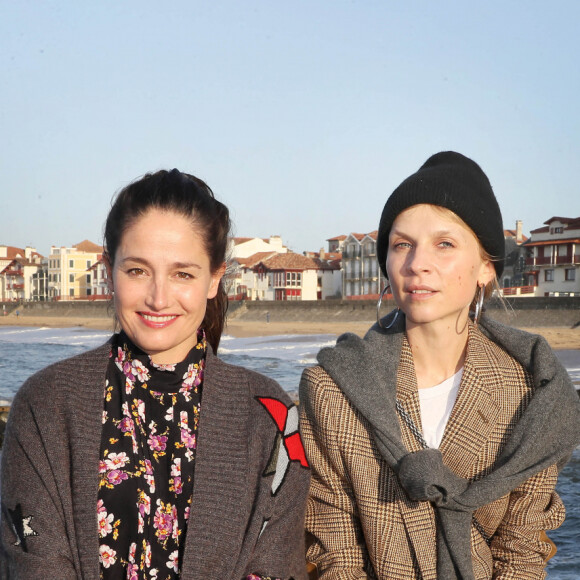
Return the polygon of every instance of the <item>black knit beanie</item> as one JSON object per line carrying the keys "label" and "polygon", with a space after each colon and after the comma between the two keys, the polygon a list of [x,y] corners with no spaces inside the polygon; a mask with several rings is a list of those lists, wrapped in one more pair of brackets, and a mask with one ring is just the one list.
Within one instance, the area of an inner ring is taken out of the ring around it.
{"label": "black knit beanie", "polygon": [[505,242],[501,212],[488,178],[476,162],[458,153],[449,151],[438,153],[429,158],[418,171],[403,181],[389,197],[384,207],[380,221],[377,240],[377,258],[382,272],[387,278],[386,267],[389,235],[393,222],[400,213],[411,206],[419,204],[432,204],[447,208],[460,217],[473,231],[483,247],[493,258],[497,277],[500,278],[504,265]]}

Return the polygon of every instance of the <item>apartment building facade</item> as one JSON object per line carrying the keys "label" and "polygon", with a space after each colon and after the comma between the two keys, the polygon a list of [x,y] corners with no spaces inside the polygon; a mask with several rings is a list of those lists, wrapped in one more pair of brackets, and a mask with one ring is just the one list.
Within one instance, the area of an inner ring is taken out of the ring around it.
{"label": "apartment building facade", "polygon": [[87,269],[87,274],[90,274],[90,293],[89,295],[91,299],[108,299],[111,295],[110,287],[107,269],[104,261],[101,256],[98,260]]}
{"label": "apartment building facade", "polygon": [[561,217],[555,216],[544,222],[544,226],[531,231],[531,237],[522,245],[527,249],[526,266],[526,275],[528,284],[536,286],[535,296],[575,296],[580,295],[580,217],[574,218]]}
{"label": "apartment building facade", "polygon": [[43,257],[37,252],[35,248],[27,247],[23,249],[11,246],[1,245],[0,250],[0,301],[26,301],[40,298],[38,292],[40,287],[38,274],[43,268]]}
{"label": "apartment building facade", "polygon": [[346,298],[364,296],[371,298],[377,297],[381,293],[382,276],[377,261],[376,252],[377,230],[366,234],[356,233],[350,233],[345,239],[342,246],[342,296]]}
{"label": "apartment building facade", "polygon": [[93,294],[93,274],[90,268],[102,257],[103,247],[86,240],[71,247],[51,247],[51,252],[48,258],[48,286],[49,300],[65,300],[86,299]]}
{"label": "apartment building facade", "polygon": [[241,299],[258,300],[294,301],[299,300],[321,300],[340,295],[341,278],[339,265],[330,263],[322,259],[309,257],[291,252],[282,253],[270,252],[261,252],[247,258],[239,258],[235,260],[236,266],[236,276],[233,288],[230,287],[229,297]]}

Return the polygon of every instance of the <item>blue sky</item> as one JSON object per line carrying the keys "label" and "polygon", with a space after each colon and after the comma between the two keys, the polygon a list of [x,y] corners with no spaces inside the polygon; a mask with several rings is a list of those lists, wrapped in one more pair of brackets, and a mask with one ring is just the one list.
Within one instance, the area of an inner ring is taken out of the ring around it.
{"label": "blue sky", "polygon": [[376,230],[382,206],[394,188],[436,151],[454,149],[474,158],[488,174],[503,212],[505,227],[514,228],[516,219],[523,219],[526,234],[554,215],[580,217],[580,198],[577,182],[580,148],[579,2],[572,0],[554,2],[495,0],[478,3],[459,1],[301,1],[105,1],[96,2],[1,0],[0,5],[0,245],[33,246],[46,255],[53,244],[69,246],[86,238],[101,244],[102,226],[114,192],[147,171],[176,167],[205,179],[219,198],[230,207],[237,235],[266,237],[277,233],[294,251],[317,250],[333,235]]}

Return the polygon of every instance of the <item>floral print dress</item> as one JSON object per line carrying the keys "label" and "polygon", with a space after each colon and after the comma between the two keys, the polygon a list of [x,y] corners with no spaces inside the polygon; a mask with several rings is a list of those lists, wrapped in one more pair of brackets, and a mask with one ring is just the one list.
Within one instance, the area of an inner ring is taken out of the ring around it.
{"label": "floral print dress", "polygon": [[197,343],[183,362],[172,365],[156,365],[122,333],[114,338],[106,378],[97,512],[100,547],[100,576],[102,580],[127,578],[133,580],[173,580],[179,578],[192,496],[197,433],[205,359],[207,346],[204,334],[200,331]]}

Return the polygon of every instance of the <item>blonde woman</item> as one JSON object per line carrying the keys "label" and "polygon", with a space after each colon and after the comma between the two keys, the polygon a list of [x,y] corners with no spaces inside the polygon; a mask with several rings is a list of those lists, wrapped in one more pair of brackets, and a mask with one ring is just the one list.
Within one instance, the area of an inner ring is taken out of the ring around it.
{"label": "blonde woman", "polygon": [[313,475],[307,515],[308,559],[317,565],[321,579],[368,578],[442,580],[522,579],[543,578],[545,564],[553,546],[544,532],[561,526],[566,512],[555,490],[558,472],[580,439],[579,401],[566,372],[542,338],[493,322],[481,314],[483,303],[503,269],[504,242],[501,212],[487,177],[475,162],[453,151],[436,154],[394,191],[383,209],[378,232],[377,256],[398,308],[373,326],[363,339],[349,333],[339,338],[336,347],[324,349],[318,355],[319,366],[305,371],[301,383],[302,432]]}

